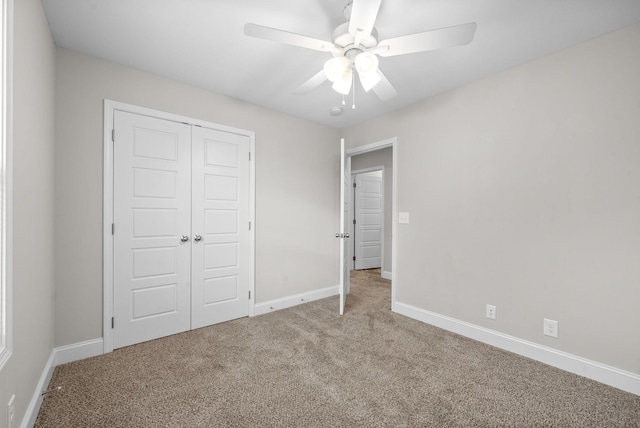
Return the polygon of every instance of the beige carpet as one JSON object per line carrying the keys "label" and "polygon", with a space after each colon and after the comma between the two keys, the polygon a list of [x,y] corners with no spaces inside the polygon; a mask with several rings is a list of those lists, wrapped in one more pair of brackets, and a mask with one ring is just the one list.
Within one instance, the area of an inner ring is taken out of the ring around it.
{"label": "beige carpet", "polygon": [[469,426],[640,427],[640,397],[598,383],[474,341],[390,312],[390,283],[379,278],[379,272],[354,272],[346,315],[339,317],[337,296],[253,318],[246,318],[125,348],[101,356],[56,367],[50,387],[62,386],[61,390],[46,396],[37,420],[36,427],[215,427],[236,426],[259,427],[428,427]]}

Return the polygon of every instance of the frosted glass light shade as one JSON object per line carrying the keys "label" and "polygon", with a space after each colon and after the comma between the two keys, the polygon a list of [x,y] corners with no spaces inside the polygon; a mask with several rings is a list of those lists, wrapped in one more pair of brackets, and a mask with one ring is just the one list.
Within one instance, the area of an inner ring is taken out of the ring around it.
{"label": "frosted glass light shade", "polygon": [[354,60],[355,68],[359,75],[366,75],[371,74],[376,72],[378,68],[378,59],[376,55],[366,52],[364,52],[357,55]]}
{"label": "frosted glass light shade", "polygon": [[332,87],[335,91],[341,94],[345,95],[349,94],[352,84],[353,73],[351,68],[347,68],[347,69],[340,78],[335,81]]}
{"label": "frosted glass light shade", "polygon": [[345,57],[335,57],[325,62],[324,67],[324,71],[325,75],[330,82],[335,82],[342,78],[342,77],[350,66],[350,60]]}

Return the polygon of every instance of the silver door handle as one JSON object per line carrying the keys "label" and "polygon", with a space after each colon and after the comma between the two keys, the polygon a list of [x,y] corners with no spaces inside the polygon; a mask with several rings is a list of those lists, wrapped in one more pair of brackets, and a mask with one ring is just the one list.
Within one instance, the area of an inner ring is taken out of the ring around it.
{"label": "silver door handle", "polygon": [[202,239],[201,235],[195,235],[194,240],[194,241],[198,242]]}
{"label": "silver door handle", "polygon": [[187,242],[189,239],[189,237],[185,235],[182,235],[180,239],[182,243],[183,242]]}
{"label": "silver door handle", "polygon": [[340,233],[336,233],[335,236],[337,238],[341,238],[342,237]]}
{"label": "silver door handle", "polygon": [[344,236],[345,238],[349,238],[350,237],[349,233],[345,233]]}

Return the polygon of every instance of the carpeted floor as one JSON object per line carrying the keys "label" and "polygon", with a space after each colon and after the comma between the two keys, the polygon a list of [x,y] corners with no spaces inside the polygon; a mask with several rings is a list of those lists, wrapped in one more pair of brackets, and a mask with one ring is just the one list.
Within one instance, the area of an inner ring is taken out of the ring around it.
{"label": "carpeted floor", "polygon": [[492,427],[496,426],[541,427],[640,427],[640,397],[597,383],[390,312],[390,282],[379,278],[379,271],[354,272],[345,316],[339,317],[337,296],[252,318],[245,318],[125,348],[104,355],[56,367],[50,387],[62,386],[62,390],[46,395],[35,426],[39,427],[370,427]]}

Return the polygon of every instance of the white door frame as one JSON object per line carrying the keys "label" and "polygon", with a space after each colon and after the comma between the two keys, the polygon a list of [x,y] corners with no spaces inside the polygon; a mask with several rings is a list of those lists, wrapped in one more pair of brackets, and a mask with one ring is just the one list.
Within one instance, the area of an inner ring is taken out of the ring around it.
{"label": "white door frame", "polygon": [[392,147],[392,166],[393,164],[392,178],[392,243],[391,241],[392,249],[391,302],[391,310],[396,313],[396,283],[397,261],[397,180],[398,173],[397,162],[397,137],[393,137],[388,139],[352,148],[347,150],[347,156],[353,156],[370,152],[389,147]]}
{"label": "white door frame", "polygon": [[[355,171],[351,171],[352,185],[357,175],[370,172],[381,171],[382,173],[382,200],[383,204],[382,209],[383,214],[381,232],[382,233],[381,240],[381,274],[384,278],[384,251],[385,241],[384,237],[385,229],[385,219],[388,214],[384,208],[386,195],[384,191],[385,185],[385,170],[384,165],[380,165],[376,166],[360,169]],[[351,192],[350,205],[349,203],[350,226],[350,233],[353,240],[354,244],[349,247],[349,258],[351,270],[355,270],[355,263],[352,257],[355,255],[354,248],[358,235],[356,234],[355,227],[352,220],[356,217],[355,210],[355,202],[353,199],[353,192]]]}
{"label": "white door frame", "polygon": [[249,288],[251,295],[249,302],[249,316],[255,316],[255,181],[255,133],[253,132],[201,120],[105,99],[104,104],[104,126],[103,143],[104,155],[103,178],[103,353],[113,352],[113,331],[111,327],[111,322],[113,315],[113,238],[112,234],[114,193],[113,182],[113,145],[112,136],[114,111],[117,110],[167,120],[245,135],[250,138],[250,149],[251,159],[249,167],[249,219],[251,226],[249,233]]}

